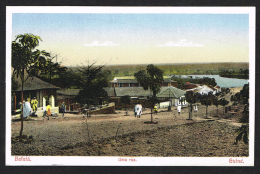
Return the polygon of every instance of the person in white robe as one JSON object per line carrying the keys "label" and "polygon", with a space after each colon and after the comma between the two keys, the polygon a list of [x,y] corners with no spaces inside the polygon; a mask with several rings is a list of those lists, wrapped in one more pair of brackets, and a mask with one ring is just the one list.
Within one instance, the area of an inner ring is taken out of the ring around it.
{"label": "person in white robe", "polygon": [[26,118],[30,115],[31,111],[32,111],[30,103],[27,101],[25,102],[23,102],[23,117]]}
{"label": "person in white robe", "polygon": [[135,117],[139,117],[139,119],[142,113],[142,105],[141,104],[137,104],[137,106],[136,104],[134,109],[135,115]]}
{"label": "person in white robe", "polygon": [[197,112],[198,110],[198,108],[196,104],[194,107],[194,111]]}
{"label": "person in white robe", "polygon": [[181,112],[181,105],[179,105],[177,106],[178,114],[182,113]]}

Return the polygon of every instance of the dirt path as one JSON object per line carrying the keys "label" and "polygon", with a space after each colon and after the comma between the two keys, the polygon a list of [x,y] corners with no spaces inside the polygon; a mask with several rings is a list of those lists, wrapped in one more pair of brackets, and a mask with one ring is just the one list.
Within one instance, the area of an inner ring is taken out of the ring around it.
{"label": "dirt path", "polygon": [[[33,140],[30,145],[18,142],[12,144],[12,155],[91,155],[96,156],[100,155],[111,156],[123,155],[140,156],[227,156],[248,155],[248,146],[241,144],[233,145],[235,139],[234,130],[240,125],[234,125],[237,121],[236,117],[229,119],[214,117],[216,114],[216,106],[210,106],[208,116],[217,121],[208,121],[205,117],[205,106],[198,106],[199,111],[193,114],[193,120],[187,120],[188,116],[188,108],[182,109],[180,116],[175,109],[170,112],[164,112],[166,109],[161,110],[157,115],[153,115],[153,119],[159,124],[144,124],[144,122],[152,119],[147,109],[140,118],[136,118],[130,111],[130,116],[125,116],[125,111],[117,111],[117,114],[105,115],[92,115],[92,117],[83,117],[83,115],[78,115],[66,114],[64,118],[60,116],[49,118],[38,118],[33,121],[24,121],[24,134],[28,136],[33,135]],[[20,122],[12,122],[12,137],[19,136]],[[204,151],[203,149],[213,148],[213,146],[218,147],[213,151],[208,150]],[[219,117],[222,110],[219,107]],[[144,136],[147,132],[150,136]],[[184,148],[192,150],[180,150]],[[239,148],[234,151],[234,147]]]}

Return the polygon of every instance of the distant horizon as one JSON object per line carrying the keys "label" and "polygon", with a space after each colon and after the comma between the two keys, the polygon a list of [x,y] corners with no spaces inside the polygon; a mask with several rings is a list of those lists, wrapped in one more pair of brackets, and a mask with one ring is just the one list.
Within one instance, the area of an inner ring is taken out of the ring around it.
{"label": "distant horizon", "polygon": [[[108,64],[110,65],[102,64],[104,65],[98,64],[94,64],[94,66],[133,66],[131,65],[135,66],[139,66],[137,65],[143,66],[150,65],[148,64],[159,65],[182,65],[187,64],[185,65],[190,64],[221,64],[226,63],[241,64],[248,64],[251,62],[200,62],[190,63],[186,62],[188,63],[161,63],[161,64],[159,63],[155,64],[151,63],[147,64]],[[79,66],[81,65],[78,65],[74,66],[65,66],[68,67],[74,67]],[[83,65],[86,66],[88,65]]]}
{"label": "distant horizon", "polygon": [[36,49],[48,51],[53,55],[58,55],[58,62],[63,60],[62,66],[76,66],[96,62],[101,65],[146,64],[162,64],[177,63],[179,64],[192,62],[196,63],[205,62],[249,62],[250,32],[253,28],[249,8],[229,7],[202,8],[196,7],[192,8],[178,7],[161,8],[145,7],[135,8],[137,7],[122,7],[84,8],[68,7],[52,8],[48,11],[43,7],[23,7],[19,8],[14,8],[16,12],[11,15],[11,40],[14,40],[17,35],[21,34],[30,33],[41,37],[43,41],[39,45]]}

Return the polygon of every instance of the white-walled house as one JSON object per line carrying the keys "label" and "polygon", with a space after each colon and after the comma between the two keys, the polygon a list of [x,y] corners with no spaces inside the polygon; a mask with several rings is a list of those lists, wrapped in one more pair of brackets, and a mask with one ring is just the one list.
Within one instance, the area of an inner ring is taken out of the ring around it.
{"label": "white-walled house", "polygon": [[[31,104],[31,101],[35,96],[38,102],[38,106],[36,114],[39,116],[42,116],[44,111],[46,110],[46,106],[49,104],[51,107],[51,112],[59,113],[59,108],[57,107],[56,96],[56,92],[59,88],[54,85],[51,84],[43,81],[36,77],[29,77],[25,82],[23,88],[23,99],[29,101]],[[16,110],[21,108],[17,108],[17,104],[22,101],[21,100],[21,81],[20,79],[16,79],[16,80],[19,85],[19,86],[15,93],[12,105],[12,110]]]}
{"label": "white-walled house", "polygon": [[168,107],[169,105],[174,106],[183,105],[187,105],[187,103],[185,99],[185,94],[186,92],[180,89],[173,87],[169,87],[163,90],[158,94],[157,93],[157,98],[160,99],[169,100],[164,102],[163,102],[159,104],[159,107],[162,108]]}
{"label": "white-walled house", "polygon": [[202,88],[198,91],[201,95],[210,93],[211,91],[213,95],[215,95],[217,90],[215,88],[204,85],[200,87]]}
{"label": "white-walled house", "polygon": [[219,92],[221,92],[220,86],[218,89],[214,87],[210,87],[206,85],[200,85],[202,86],[198,86],[198,87],[187,90],[185,91],[191,91],[199,93],[202,95],[205,94],[209,94],[207,93],[212,92],[213,96],[214,95]]}

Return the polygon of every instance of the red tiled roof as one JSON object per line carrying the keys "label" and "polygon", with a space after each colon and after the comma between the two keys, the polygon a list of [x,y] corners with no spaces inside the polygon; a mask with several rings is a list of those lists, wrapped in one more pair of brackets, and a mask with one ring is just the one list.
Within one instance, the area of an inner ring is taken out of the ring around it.
{"label": "red tiled roof", "polygon": [[190,89],[198,87],[197,85],[193,84],[186,84],[188,85],[183,85],[182,88],[185,89]]}

